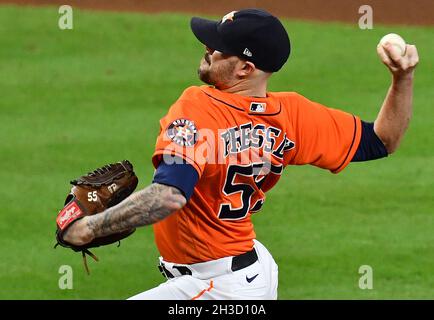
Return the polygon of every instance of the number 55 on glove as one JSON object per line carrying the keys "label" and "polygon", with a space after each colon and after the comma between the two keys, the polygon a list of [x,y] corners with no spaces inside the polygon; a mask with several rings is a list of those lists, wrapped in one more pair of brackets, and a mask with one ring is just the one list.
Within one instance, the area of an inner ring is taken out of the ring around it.
{"label": "number 55 on glove", "polygon": [[127,230],[107,236],[96,238],[89,243],[81,246],[76,246],[64,241],[63,236],[67,229],[74,223],[85,216],[93,215],[101,212],[108,208],[116,205],[133,193],[138,183],[138,179],[133,170],[133,166],[128,160],[124,160],[117,163],[106,165],[78,178],[70,182],[73,186],[65,201],[63,209],[58,213],[56,221],[57,226],[56,235],[57,243],[55,247],[59,245],[73,250],[77,252],[81,251],[87,273],[89,273],[86,260],[86,253],[97,261],[99,260],[88,249],[103,246],[118,242],[123,239],[131,235],[136,229]]}

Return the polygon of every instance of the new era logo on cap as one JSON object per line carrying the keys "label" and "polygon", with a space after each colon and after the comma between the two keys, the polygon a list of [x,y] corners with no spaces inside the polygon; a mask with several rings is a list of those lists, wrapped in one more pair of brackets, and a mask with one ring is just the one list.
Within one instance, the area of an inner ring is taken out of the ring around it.
{"label": "new era logo on cap", "polygon": [[252,102],[250,105],[250,111],[253,112],[265,112],[266,108],[266,103]]}
{"label": "new era logo on cap", "polygon": [[243,54],[249,57],[252,57],[252,54],[248,48],[245,48]]}

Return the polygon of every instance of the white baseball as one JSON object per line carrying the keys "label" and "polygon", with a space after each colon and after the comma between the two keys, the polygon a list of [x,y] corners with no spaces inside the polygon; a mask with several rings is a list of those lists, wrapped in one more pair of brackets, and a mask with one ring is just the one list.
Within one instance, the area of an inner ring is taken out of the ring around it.
{"label": "white baseball", "polygon": [[383,48],[386,42],[392,44],[393,48],[399,52],[401,56],[404,56],[406,51],[406,43],[402,37],[397,34],[393,33],[390,33],[381,38],[381,39],[379,43],[381,46],[382,44]]}

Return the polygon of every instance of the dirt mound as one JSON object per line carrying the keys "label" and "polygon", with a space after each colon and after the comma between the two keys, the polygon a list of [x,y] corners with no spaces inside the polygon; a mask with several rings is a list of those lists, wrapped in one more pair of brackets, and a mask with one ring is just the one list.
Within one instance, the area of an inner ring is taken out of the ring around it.
{"label": "dirt mound", "polygon": [[76,7],[105,10],[122,11],[165,12],[184,12],[206,14],[214,14],[221,16],[230,11],[249,7],[257,7],[265,9],[280,17],[326,21],[340,21],[350,23],[358,23],[360,15],[358,11],[360,6],[367,4],[373,8],[374,23],[389,24],[434,25],[434,0],[328,0],[273,0],[268,1],[246,0],[223,0],[215,1],[193,0],[170,0],[166,1],[158,0],[70,0],[0,0],[0,3],[12,3],[24,5],[42,5],[53,4],[58,5],[67,4]]}

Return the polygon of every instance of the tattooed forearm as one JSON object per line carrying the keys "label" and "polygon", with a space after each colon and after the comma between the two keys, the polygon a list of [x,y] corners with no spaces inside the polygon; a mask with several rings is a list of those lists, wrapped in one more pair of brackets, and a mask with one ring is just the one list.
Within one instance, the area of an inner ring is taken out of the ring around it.
{"label": "tattooed forearm", "polygon": [[186,200],[182,193],[176,188],[155,183],[140,191],[133,194],[122,202],[115,206],[110,208],[99,214],[87,217],[87,225],[95,237],[99,237],[109,235],[118,232],[141,226],[152,224],[163,219],[172,213],[180,209],[186,204]]}

